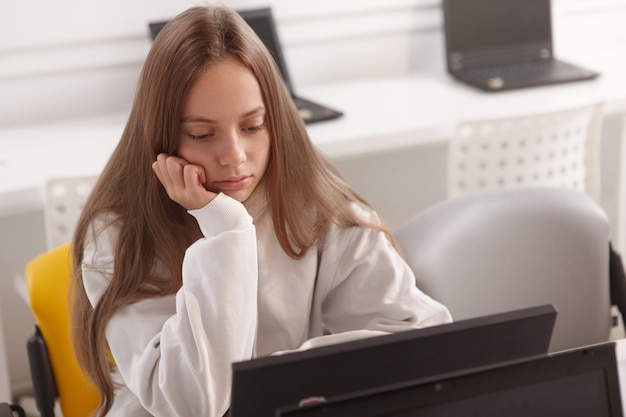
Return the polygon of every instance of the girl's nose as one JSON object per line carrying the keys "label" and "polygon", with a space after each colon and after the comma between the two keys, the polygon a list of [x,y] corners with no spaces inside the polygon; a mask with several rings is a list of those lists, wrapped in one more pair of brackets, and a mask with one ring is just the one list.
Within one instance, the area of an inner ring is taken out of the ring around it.
{"label": "girl's nose", "polygon": [[231,132],[229,135],[225,136],[219,159],[219,163],[224,166],[233,165],[239,165],[246,161],[246,155],[244,147],[243,140],[240,136],[238,131],[236,132]]}

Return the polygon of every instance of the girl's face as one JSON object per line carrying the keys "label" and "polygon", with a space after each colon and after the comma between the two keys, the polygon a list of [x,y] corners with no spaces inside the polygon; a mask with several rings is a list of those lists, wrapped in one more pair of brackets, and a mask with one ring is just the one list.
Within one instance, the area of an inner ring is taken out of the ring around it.
{"label": "girl's face", "polygon": [[265,115],[266,111],[258,82],[252,73],[235,59],[230,58],[200,74],[193,84],[185,101],[177,154],[191,163],[202,167],[206,175],[204,186],[207,190],[217,193],[222,192],[241,202],[246,201],[264,176],[268,164],[270,149],[270,141],[269,132],[265,124]]}

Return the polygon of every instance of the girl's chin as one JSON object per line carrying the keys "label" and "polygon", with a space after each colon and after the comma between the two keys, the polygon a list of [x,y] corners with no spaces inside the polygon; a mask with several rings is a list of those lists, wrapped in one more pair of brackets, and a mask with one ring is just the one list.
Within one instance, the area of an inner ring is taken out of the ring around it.
{"label": "girl's chin", "polygon": [[259,184],[255,184],[257,185],[253,187],[247,187],[240,189],[233,190],[225,189],[218,189],[211,187],[203,186],[209,191],[217,194],[222,193],[242,203],[249,199],[251,195],[255,192],[255,190],[259,189]]}
{"label": "girl's chin", "polygon": [[238,201],[242,203],[244,202],[250,197],[251,193],[247,190],[238,190],[234,191],[230,190],[222,190],[224,191],[219,191]]}

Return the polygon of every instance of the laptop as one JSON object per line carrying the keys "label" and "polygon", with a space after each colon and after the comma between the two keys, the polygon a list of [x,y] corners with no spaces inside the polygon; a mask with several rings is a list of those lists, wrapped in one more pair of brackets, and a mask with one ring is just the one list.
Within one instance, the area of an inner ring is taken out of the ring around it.
{"label": "laptop", "polygon": [[234,363],[231,368],[233,372],[231,406],[231,417],[273,417],[279,408],[297,407],[301,404],[331,398],[338,395],[397,384],[451,372],[524,357],[546,356],[548,350],[557,314],[552,304],[490,315],[427,328],[411,330],[276,356],[270,356]]}
{"label": "laptop", "polygon": [[267,7],[254,9],[237,11],[257,34],[264,43],[274,58],[277,64],[287,88],[291,95],[292,99],[304,121],[308,124],[328,120],[335,119],[340,117],[344,114],[337,110],[315,102],[300,96],[296,93],[290,76],[280,40],[277,31],[271,8]]}
{"label": "laptop", "polygon": [[597,72],[557,59],[554,55],[552,33],[550,0],[443,0],[443,14],[447,71],[453,77],[462,82],[486,91],[491,92],[593,79],[599,76]]}
{"label": "laptop", "polygon": [[[292,99],[305,123],[310,124],[322,121],[335,119],[343,116],[343,112],[299,96],[295,91],[289,72],[273,17],[271,8],[267,7],[238,11],[240,15],[256,33],[263,42],[272,55],[278,67],[283,79]],[[154,22],[149,24],[151,36],[153,40],[167,22],[162,20],[161,22]]]}
{"label": "laptop", "polygon": [[279,409],[276,416],[285,417],[489,417],[497,416],[524,417],[623,417],[614,341],[603,344],[556,353],[539,358],[528,358],[506,364],[495,364],[488,367],[467,372],[433,378],[346,395],[313,405]]}

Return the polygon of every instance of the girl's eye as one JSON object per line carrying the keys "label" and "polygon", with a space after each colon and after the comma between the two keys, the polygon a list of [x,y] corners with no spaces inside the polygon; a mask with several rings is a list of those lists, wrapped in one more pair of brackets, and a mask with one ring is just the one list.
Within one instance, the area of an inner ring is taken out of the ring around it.
{"label": "girl's eye", "polygon": [[196,135],[190,134],[188,135],[190,139],[195,140],[204,140],[209,138],[213,134],[207,133],[205,134]]}
{"label": "girl's eye", "polygon": [[249,133],[253,133],[258,131],[262,129],[264,127],[264,123],[261,123],[261,124],[244,128],[243,130]]}

